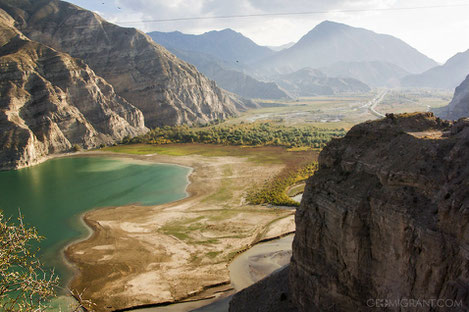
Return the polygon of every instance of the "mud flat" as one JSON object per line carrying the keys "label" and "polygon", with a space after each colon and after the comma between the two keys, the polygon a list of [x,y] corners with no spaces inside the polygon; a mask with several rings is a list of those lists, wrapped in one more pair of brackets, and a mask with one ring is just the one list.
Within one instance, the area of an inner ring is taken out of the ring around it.
{"label": "mud flat", "polygon": [[[93,230],[91,237],[71,245],[65,251],[68,259],[75,265],[77,272],[70,285],[73,290],[95,303],[96,311],[112,311],[138,307],[150,307],[188,300],[194,300],[213,297],[218,290],[224,291],[230,288],[229,264],[236,255],[260,241],[282,236],[294,231],[294,211],[248,205],[243,201],[243,195],[249,188],[262,182],[281,171],[286,164],[254,162],[242,157],[210,157],[194,155],[185,156],[147,155],[122,155],[123,157],[159,163],[176,164],[193,168],[188,188],[189,198],[167,204],[155,206],[142,206],[134,205],[105,208],[88,212],[84,216],[84,220]],[[89,157],[117,155],[113,153],[86,153]]]}

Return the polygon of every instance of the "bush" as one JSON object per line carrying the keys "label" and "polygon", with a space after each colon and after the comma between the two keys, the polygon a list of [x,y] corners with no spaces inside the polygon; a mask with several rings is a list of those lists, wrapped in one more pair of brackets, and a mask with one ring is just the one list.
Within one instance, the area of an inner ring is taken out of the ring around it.
{"label": "bush", "polygon": [[294,185],[294,184],[305,180],[312,175],[318,169],[317,163],[311,163],[297,170],[283,172],[269,181],[268,181],[261,187],[248,192],[246,199],[251,204],[270,204],[280,206],[299,206],[299,203],[291,199],[286,192],[287,188]]}
{"label": "bush", "polygon": [[19,219],[19,225],[9,224],[9,220],[5,220],[3,215],[0,211],[0,311],[10,311],[33,312],[44,311],[47,307],[46,302],[54,295],[54,287],[58,286],[58,277],[52,272],[47,272],[37,257],[36,253],[31,247],[31,243],[38,242],[42,239],[34,228],[26,228],[23,224],[21,215]]}

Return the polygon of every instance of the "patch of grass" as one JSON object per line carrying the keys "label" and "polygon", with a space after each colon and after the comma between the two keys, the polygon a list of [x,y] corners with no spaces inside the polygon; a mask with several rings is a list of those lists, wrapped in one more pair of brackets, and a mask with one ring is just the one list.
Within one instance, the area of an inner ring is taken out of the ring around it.
{"label": "patch of grass", "polygon": [[262,186],[249,192],[246,197],[247,201],[252,204],[269,204],[281,206],[299,206],[299,203],[291,199],[286,192],[288,188],[298,182],[306,180],[310,176],[317,170],[317,163],[313,163],[296,170],[290,169],[285,170],[275,177],[267,182]]}
{"label": "patch of grass", "polygon": [[202,202],[211,202],[209,201],[225,202],[229,200],[233,197],[233,190],[234,186],[232,182],[231,184],[230,178],[233,174],[233,170],[231,165],[227,164],[229,165],[224,165],[223,170],[223,176],[221,180],[221,185],[219,189],[214,193],[204,199]]}
{"label": "patch of grass", "polygon": [[222,251],[214,251],[206,253],[206,257],[207,257],[211,259],[213,259],[217,257],[218,255],[222,253]]}
{"label": "patch of grass", "polygon": [[165,224],[165,225],[160,228],[159,231],[164,234],[169,236],[173,236],[181,240],[189,240],[190,238],[189,233],[202,228],[202,223],[198,222],[206,217],[201,216],[196,218],[190,218]]}
{"label": "patch of grass", "polygon": [[241,157],[245,158],[249,161],[262,164],[283,164],[303,162],[307,159],[309,160],[316,157],[319,152],[317,149],[297,150],[293,151],[283,147],[272,147],[268,146],[260,147],[232,146],[193,143],[191,144],[178,144],[156,145],[144,144],[120,145],[104,148],[100,151],[140,155],[157,154],[173,156],[180,156],[199,155],[209,157]]}

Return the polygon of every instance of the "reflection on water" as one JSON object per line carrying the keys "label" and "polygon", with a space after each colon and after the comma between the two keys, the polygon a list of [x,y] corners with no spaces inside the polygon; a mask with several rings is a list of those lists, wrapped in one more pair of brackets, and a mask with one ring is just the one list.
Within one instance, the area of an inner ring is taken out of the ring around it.
{"label": "reflection on water", "polygon": [[187,178],[190,168],[172,165],[155,164],[110,158],[83,157],[54,159],[40,165],[15,171],[0,172],[0,189],[2,193],[0,197],[0,209],[4,211],[6,217],[18,218],[18,207],[24,216],[26,223],[37,228],[40,235],[47,237],[40,245],[41,249],[41,256],[44,262],[55,267],[64,286],[71,275],[71,269],[64,263],[61,251],[68,243],[80,237],[86,236],[88,232],[79,218],[82,213],[98,207],[124,205],[134,203],[140,203],[144,205],[162,204],[186,197]]}

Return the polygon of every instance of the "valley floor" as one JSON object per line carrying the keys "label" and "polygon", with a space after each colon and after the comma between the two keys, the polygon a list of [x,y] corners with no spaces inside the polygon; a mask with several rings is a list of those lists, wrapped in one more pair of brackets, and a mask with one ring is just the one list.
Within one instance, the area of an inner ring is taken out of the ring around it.
{"label": "valley floor", "polygon": [[[314,161],[317,157],[317,152],[289,152],[285,149],[270,147],[252,148],[215,146],[190,144],[164,146],[121,146],[107,149],[125,157],[159,163],[177,164],[193,168],[188,189],[189,197],[172,203],[150,207],[135,205],[120,207],[110,207],[85,213],[84,220],[93,230],[93,234],[89,239],[74,243],[66,249],[66,257],[76,265],[78,271],[70,287],[84,298],[96,304],[96,311],[112,311],[126,308],[206,298],[212,295],[210,287],[224,285],[226,289],[230,288],[228,265],[237,254],[260,241],[285,235],[294,231],[294,210],[249,205],[243,200],[245,192],[279,173],[283,168],[297,162]],[[92,157],[118,155],[110,152],[92,152],[83,154]]]}

